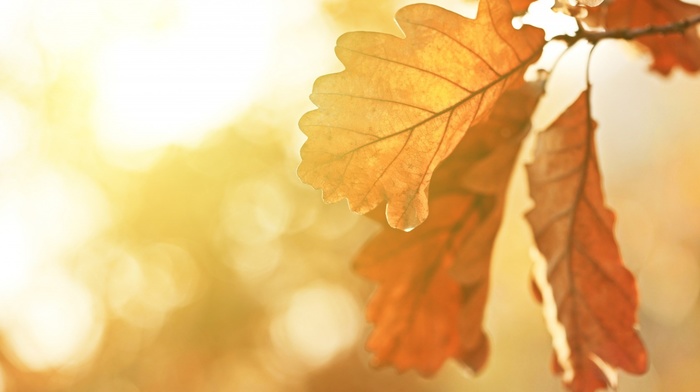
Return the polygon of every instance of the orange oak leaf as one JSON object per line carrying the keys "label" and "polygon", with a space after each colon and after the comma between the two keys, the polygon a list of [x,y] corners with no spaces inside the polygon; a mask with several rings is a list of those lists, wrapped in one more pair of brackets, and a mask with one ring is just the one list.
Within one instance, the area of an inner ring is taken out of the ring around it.
{"label": "orange oak leaf", "polygon": [[298,125],[309,138],[301,149],[302,162],[297,171],[304,182],[322,190],[325,201],[334,202],[346,197],[351,210],[365,213],[385,203],[388,222],[393,227],[407,230],[419,225],[428,215],[427,193],[433,171],[453,150],[471,126],[483,120],[504,91],[522,82],[522,76],[528,65],[537,59],[544,44],[542,30],[527,26],[517,31],[511,26],[512,13],[508,0],[481,0],[476,19],[468,19],[434,5],[416,4],[400,9],[395,18],[407,37],[369,32],[355,32],[342,35],[337,42],[336,54],[346,68],[343,72],[324,76],[316,80],[311,99],[319,108],[305,114]]}
{"label": "orange oak leaf", "polygon": [[536,0],[510,0],[510,3],[514,14],[519,15],[523,14],[527,11],[530,4]]}
{"label": "orange oak leaf", "polygon": [[474,371],[481,369],[488,355],[488,341],[482,329],[482,322],[489,283],[489,269],[492,246],[501,221],[506,187],[523,138],[529,129],[529,119],[542,89],[529,84],[518,89],[507,92],[500,98],[488,120],[472,128],[457,147],[452,155],[437,168],[430,193],[431,214],[423,225],[408,233],[390,228],[386,223],[383,231],[366,245],[355,260],[355,267],[358,273],[379,283],[367,309],[368,319],[376,325],[366,347],[374,353],[376,364],[391,364],[400,370],[415,369],[424,374],[433,374],[446,359],[454,357]]}
{"label": "orange oak leaf", "polygon": [[538,135],[534,162],[528,166],[530,192],[536,207],[526,215],[533,229],[537,246],[545,259],[536,264],[534,275],[548,320],[548,325],[555,344],[555,370],[562,375],[566,385],[574,392],[590,392],[616,384],[614,367],[639,375],[647,369],[647,356],[636,329],[636,313],[638,298],[634,277],[623,265],[613,231],[614,214],[605,206],[594,140],[595,123],[590,115],[589,91],[585,91],[547,130]]}
{"label": "orange oak leaf", "polygon": [[[599,7],[589,9],[589,15],[586,22],[594,26],[603,27],[607,30],[620,30],[661,26],[683,21],[700,15],[700,7],[682,2],[678,0],[609,0]],[[651,69],[667,76],[674,67],[679,66],[691,73],[700,71],[700,38],[696,27],[690,27],[679,33],[657,34],[638,37],[636,41],[647,48],[653,56],[653,61]]]}

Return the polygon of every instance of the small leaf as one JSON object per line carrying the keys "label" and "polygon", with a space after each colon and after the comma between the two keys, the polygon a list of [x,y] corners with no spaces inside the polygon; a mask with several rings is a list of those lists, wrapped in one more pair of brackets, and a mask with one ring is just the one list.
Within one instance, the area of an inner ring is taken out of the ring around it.
{"label": "small leaf", "polygon": [[356,272],[380,284],[368,305],[367,317],[376,326],[366,346],[374,352],[377,364],[390,364],[401,370],[415,369],[424,374],[432,374],[449,358],[454,357],[474,371],[481,370],[488,355],[488,342],[481,326],[488,292],[490,258],[494,240],[501,222],[506,189],[522,140],[529,129],[529,119],[542,89],[529,84],[519,89],[505,93],[497,103],[488,121],[471,129],[449,158],[438,167],[431,189],[431,214],[424,224],[408,233],[395,230],[386,225],[383,231],[366,245],[355,261]]}
{"label": "small leaf", "polygon": [[534,232],[536,243],[546,262],[539,265],[535,275],[546,313],[556,315],[555,320],[548,320],[555,342],[555,369],[562,374],[566,385],[574,392],[590,392],[616,384],[613,367],[637,374],[643,373],[647,367],[647,355],[636,330],[638,298],[634,276],[624,267],[613,232],[614,214],[605,207],[594,141],[595,124],[590,115],[589,92],[585,91],[548,129],[539,134],[534,162],[528,166],[530,192],[536,206],[527,216]]}
{"label": "small leaf", "polygon": [[537,59],[544,44],[542,31],[528,26],[516,31],[511,25],[512,13],[507,0],[481,0],[475,21],[433,5],[417,4],[400,9],[395,18],[407,38],[372,32],[347,33],[339,38],[335,52],[346,68],[343,72],[318,78],[310,98],[319,108],[301,117],[299,125],[308,138],[301,151],[302,161],[297,172],[303,181],[323,191],[323,197],[328,203],[346,198],[352,211],[365,213],[387,202],[386,215],[390,226],[407,230],[419,225],[428,215],[427,193],[433,171],[454,149],[470,127],[484,120],[501,93],[521,83],[526,67]]}
{"label": "small leaf", "polygon": [[[590,9],[586,22],[594,26],[603,27],[607,30],[623,30],[667,25],[685,20],[700,15],[700,7],[682,2],[678,0],[611,0],[606,2],[600,7]],[[650,50],[653,57],[651,69],[667,76],[674,67],[679,66],[691,73],[697,72],[700,68],[700,38],[696,27],[690,27],[681,32],[666,34],[658,34],[642,36],[635,40]]]}

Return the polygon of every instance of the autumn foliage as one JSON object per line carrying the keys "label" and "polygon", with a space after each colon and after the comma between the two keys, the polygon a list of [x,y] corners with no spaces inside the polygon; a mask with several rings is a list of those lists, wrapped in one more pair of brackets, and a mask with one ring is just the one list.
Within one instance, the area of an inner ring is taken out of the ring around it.
{"label": "autumn foliage", "polygon": [[[469,19],[431,4],[415,4],[399,10],[395,18],[406,37],[370,32],[348,33],[339,38],[335,52],[346,70],[322,77],[315,82],[311,99],[319,108],[302,116],[299,126],[309,139],[301,149],[302,162],[297,172],[303,181],[323,191],[324,200],[331,203],[346,198],[351,209],[383,221],[384,229],[357,254],[354,265],[356,272],[378,284],[368,306],[367,317],[375,326],[366,346],[375,354],[375,362],[431,375],[450,357],[477,372],[484,366],[490,346],[482,324],[489,288],[489,271],[492,248],[502,220],[507,186],[522,143],[530,130],[530,119],[548,82],[545,72],[539,80],[524,82],[524,76],[548,44],[541,29],[526,25],[515,30],[512,17],[525,12],[530,1],[480,0],[476,19]],[[634,276],[625,268],[614,235],[614,213],[606,206],[595,145],[596,124],[591,113],[591,83],[585,90],[552,124],[538,134],[532,162],[526,166],[534,208],[526,215],[542,260],[536,260],[533,276],[537,299],[542,302],[554,343],[553,368],[571,391],[590,392],[616,385],[615,368],[639,375],[647,370],[647,354],[637,331],[638,296]],[[675,0],[609,0],[572,6],[561,2],[553,9],[577,18],[579,29],[574,36],[558,36],[551,39],[571,44],[584,39],[594,46],[603,39],[626,39],[649,51],[653,59],[651,70],[667,76],[674,67],[693,72],[700,70],[700,40],[695,24],[700,21],[700,8]]]}

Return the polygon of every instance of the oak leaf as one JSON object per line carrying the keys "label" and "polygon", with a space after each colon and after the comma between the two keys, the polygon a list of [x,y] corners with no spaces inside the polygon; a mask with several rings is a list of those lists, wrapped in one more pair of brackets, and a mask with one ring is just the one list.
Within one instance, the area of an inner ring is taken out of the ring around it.
{"label": "oak leaf", "polygon": [[544,300],[545,314],[556,314],[556,320],[550,319],[548,323],[555,342],[555,370],[562,374],[565,383],[573,392],[590,392],[615,384],[614,368],[620,368],[631,373],[642,374],[647,368],[647,355],[636,330],[638,298],[634,277],[623,265],[613,231],[614,214],[605,206],[594,140],[595,123],[590,114],[589,92],[585,91],[548,129],[538,135],[534,162],[528,166],[530,193],[535,203],[534,209],[528,213],[527,218],[532,227],[537,245],[546,262],[542,261],[536,268],[536,282],[541,296]]}
{"label": "oak leaf", "polygon": [[530,4],[536,0],[510,0],[510,3],[514,14],[519,15],[524,14],[528,9]]}
{"label": "oak leaf", "polygon": [[[589,15],[585,22],[597,27],[602,27],[610,31],[635,29],[653,26],[662,26],[684,21],[700,15],[700,7],[677,0],[609,0],[599,7],[589,9]],[[667,76],[674,67],[679,66],[691,73],[697,72],[700,68],[700,38],[697,27],[693,26],[678,32],[663,34],[646,35],[635,38],[637,42],[649,49],[653,57],[651,69]]]}
{"label": "oak leaf", "polygon": [[511,26],[512,13],[508,0],[481,0],[476,19],[472,20],[433,5],[417,4],[405,7],[397,12],[396,20],[406,37],[370,32],[347,33],[337,40],[336,54],[346,68],[342,72],[321,77],[315,82],[311,99],[319,108],[301,117],[299,125],[308,138],[301,151],[302,161],[297,173],[304,182],[322,190],[325,201],[334,202],[346,197],[353,212],[365,213],[387,202],[386,217],[393,228],[410,229],[420,224],[428,215],[427,194],[433,171],[454,149],[470,127],[484,120],[501,94],[522,82],[522,76],[528,65],[537,59],[544,44],[542,30],[527,26],[517,31]]}
{"label": "oak leaf", "polygon": [[367,309],[368,319],[376,325],[366,345],[374,353],[376,364],[391,364],[400,370],[415,369],[424,374],[433,374],[446,359],[454,357],[475,372],[482,368],[488,355],[488,343],[482,325],[489,284],[489,267],[493,243],[501,222],[506,188],[523,138],[529,129],[529,119],[542,89],[529,84],[518,89],[507,92],[500,98],[488,120],[469,131],[450,157],[437,168],[430,191],[431,214],[421,226],[408,233],[392,229],[386,223],[383,231],[365,246],[354,262],[357,272],[379,284]]}

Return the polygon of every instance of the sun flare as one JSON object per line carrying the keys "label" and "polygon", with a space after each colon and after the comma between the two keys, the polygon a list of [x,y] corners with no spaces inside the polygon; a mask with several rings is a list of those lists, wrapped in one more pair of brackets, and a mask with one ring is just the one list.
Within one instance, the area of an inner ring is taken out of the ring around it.
{"label": "sun flare", "polygon": [[98,141],[104,149],[129,152],[156,149],[172,144],[194,146],[211,132],[223,126],[245,110],[254,99],[255,92],[269,65],[271,41],[275,33],[259,21],[274,17],[272,0],[250,2],[208,1],[187,1],[180,5],[180,15],[166,31],[150,31],[114,41],[105,48],[96,64],[96,101],[94,114]]}

